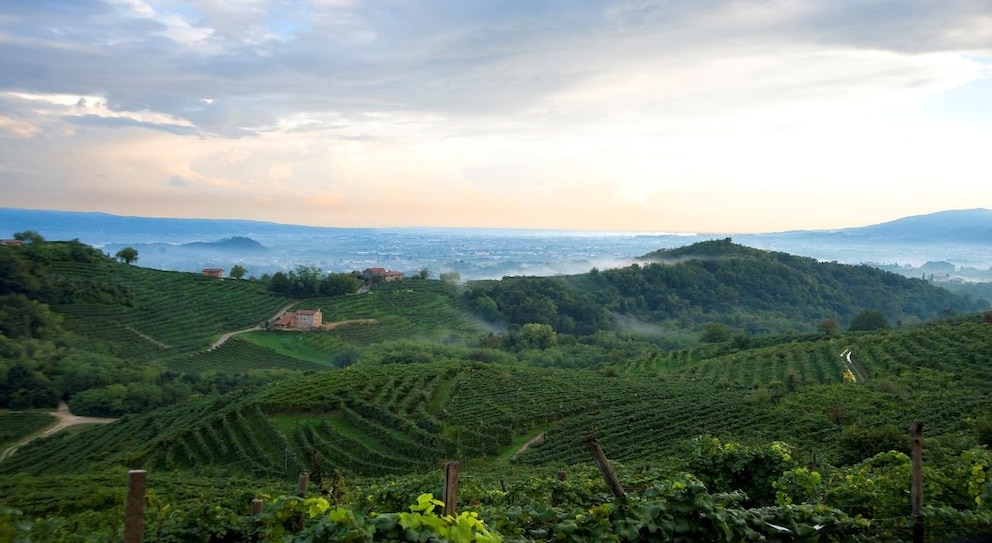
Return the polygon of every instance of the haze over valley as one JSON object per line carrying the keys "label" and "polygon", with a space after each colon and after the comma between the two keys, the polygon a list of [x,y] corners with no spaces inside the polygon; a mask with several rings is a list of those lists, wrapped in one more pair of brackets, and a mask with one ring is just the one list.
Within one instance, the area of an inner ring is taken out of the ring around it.
{"label": "haze over valley", "polygon": [[908,276],[932,278],[938,281],[992,281],[992,211],[981,209],[943,212],[881,224],[826,231],[795,231],[759,234],[722,233],[668,233],[459,228],[331,228],[288,225],[256,221],[141,218],[94,213],[80,213],[0,208],[0,232],[37,231],[48,239],[77,239],[111,254],[128,245],[139,250],[139,266],[165,270],[197,272],[210,266],[228,269],[236,263],[245,267],[250,275],[258,276],[313,265],[327,272],[344,272],[379,266],[414,274],[425,268],[435,277],[442,272],[455,271],[465,280],[522,275],[547,276],[578,273],[629,265],[641,256],[659,249],[678,247],[698,241],[728,237],[746,246],[850,264],[867,263]]}

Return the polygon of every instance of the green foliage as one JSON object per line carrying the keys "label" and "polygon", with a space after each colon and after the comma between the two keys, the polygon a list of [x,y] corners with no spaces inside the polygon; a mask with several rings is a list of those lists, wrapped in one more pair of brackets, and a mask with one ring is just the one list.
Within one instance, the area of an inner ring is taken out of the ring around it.
{"label": "green foliage", "polygon": [[441,272],[439,275],[439,280],[443,282],[450,283],[461,283],[461,278],[460,273],[456,271],[449,271],[445,272]]}
{"label": "green foliage", "polygon": [[795,466],[790,446],[777,441],[763,446],[747,446],[732,442],[724,443],[714,437],[702,436],[688,442],[684,458],[686,470],[694,474],[710,489],[717,492],[739,491],[744,493],[743,499],[745,503],[757,506],[769,506],[777,503],[776,485],[782,474]]}
{"label": "green foliage", "polygon": [[549,324],[558,331],[583,335],[616,328],[621,320],[612,316],[617,314],[646,322],[685,327],[716,321],[751,336],[778,333],[813,332],[826,318],[848,323],[860,310],[880,308],[886,318],[908,324],[941,317],[948,308],[957,312],[973,312],[985,308],[987,303],[972,301],[926,283],[869,267],[843,265],[734,245],[729,239],[699,243],[679,249],[660,251],[644,258],[655,262],[575,276],[549,278],[517,277],[469,283],[465,299],[482,317],[511,325],[531,323]]}
{"label": "green foliage", "polygon": [[335,273],[325,274],[320,268],[304,266],[298,266],[296,270],[287,272],[276,272],[267,280],[268,290],[281,295],[299,298],[309,298],[323,296],[340,296],[355,293],[363,281],[357,272],[349,273]]}
{"label": "green foliage", "polygon": [[719,343],[729,341],[733,338],[733,330],[721,323],[708,323],[703,327],[703,331],[700,337],[700,341],[707,343]]}
{"label": "green foliage", "polygon": [[52,312],[47,305],[30,299],[22,293],[0,295],[0,335],[10,339],[30,338],[43,339],[57,335],[61,330],[61,320],[60,316]]}
{"label": "green foliage", "polygon": [[239,264],[234,264],[229,272],[229,277],[236,280],[240,280],[244,277],[248,270],[243,266]]}
{"label": "green foliage", "polygon": [[115,253],[115,257],[121,262],[127,265],[131,264],[138,261],[139,254],[137,250],[131,247],[125,247]]}
{"label": "green foliage", "polygon": [[852,318],[849,328],[850,331],[869,331],[886,329],[889,325],[887,320],[884,314],[877,310],[867,309],[860,312]]}
{"label": "green foliage", "polygon": [[491,531],[475,512],[463,512],[455,516],[442,516],[436,511],[445,505],[430,494],[422,494],[417,498],[417,502],[409,507],[409,512],[359,514],[344,507],[332,507],[325,498],[282,498],[257,518],[261,525],[260,534],[263,538],[287,541],[329,542],[414,541],[443,541],[455,543],[499,543],[503,538]]}
{"label": "green foliage", "polygon": [[12,444],[23,438],[40,431],[54,424],[56,420],[46,412],[36,411],[0,411],[0,447]]}

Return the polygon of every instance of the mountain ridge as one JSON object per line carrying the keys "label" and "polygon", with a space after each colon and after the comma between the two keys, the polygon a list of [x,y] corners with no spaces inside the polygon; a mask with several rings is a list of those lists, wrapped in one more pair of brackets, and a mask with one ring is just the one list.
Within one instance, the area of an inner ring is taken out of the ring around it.
{"label": "mountain ridge", "polygon": [[[202,232],[207,226],[221,233],[236,229],[267,229],[288,231],[299,230],[402,230],[421,231],[434,229],[419,227],[343,227],[302,225],[250,219],[234,219],[155,217],[120,215],[102,212],[67,211],[0,207],[0,230],[34,230],[50,238],[53,234],[46,234],[45,228],[55,233],[81,228],[91,228],[93,232],[106,232],[109,228],[137,235],[163,234],[178,235]],[[912,215],[885,222],[834,229],[804,229],[748,234],[734,232],[699,234],[714,237],[723,234],[754,236],[771,236],[801,233],[826,235],[835,234],[853,235],[862,234],[893,236],[928,233],[932,239],[944,235],[959,235],[973,231],[992,236],[992,208],[944,210],[926,214]],[[477,228],[486,231],[536,231],[548,233],[574,231],[549,229]],[[216,237],[236,237],[222,234]],[[471,226],[463,230],[477,230]],[[690,235],[676,232],[675,235]]]}

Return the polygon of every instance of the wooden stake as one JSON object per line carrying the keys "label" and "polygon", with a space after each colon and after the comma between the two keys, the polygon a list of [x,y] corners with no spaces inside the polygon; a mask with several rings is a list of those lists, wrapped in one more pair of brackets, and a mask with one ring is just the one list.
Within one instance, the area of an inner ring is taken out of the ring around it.
{"label": "wooden stake", "polygon": [[130,470],[128,474],[128,485],[127,500],[125,506],[124,543],[141,543],[143,538],[144,522],[144,508],[146,499],[147,477],[147,470]]}
{"label": "wooden stake", "polygon": [[594,458],[605,481],[610,488],[614,496],[619,499],[626,499],[625,492],[615,475],[607,459],[597,438],[594,434],[589,434],[584,441],[592,453]]}
{"label": "wooden stake", "polygon": [[256,498],[252,500],[252,514],[257,515],[262,513],[264,509],[264,500]]}
{"label": "wooden stake", "polygon": [[305,496],[307,490],[309,475],[306,471],[302,471],[299,476],[297,496],[301,498]]}
{"label": "wooden stake", "polygon": [[455,516],[456,512],[458,483],[459,462],[455,461],[450,461],[445,463],[444,468],[445,477],[444,494],[443,499],[444,505],[443,514],[446,516]]}
{"label": "wooden stake", "polygon": [[922,438],[923,422],[916,421],[910,426],[911,447],[912,477],[911,488],[912,516],[914,520],[913,531],[913,543],[925,543],[925,530],[924,519],[922,515],[923,499],[923,481]]}

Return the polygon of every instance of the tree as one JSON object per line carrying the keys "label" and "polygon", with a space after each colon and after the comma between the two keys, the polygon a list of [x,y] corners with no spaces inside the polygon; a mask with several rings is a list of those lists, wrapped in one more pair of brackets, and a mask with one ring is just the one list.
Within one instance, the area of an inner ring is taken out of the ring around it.
{"label": "tree", "polygon": [[729,327],[721,323],[715,322],[710,322],[703,325],[703,330],[700,336],[700,341],[704,343],[721,343],[733,339],[733,330]]}
{"label": "tree", "polygon": [[129,265],[138,260],[138,251],[131,247],[126,247],[116,252],[115,257],[123,263]]}
{"label": "tree", "polygon": [[531,348],[544,350],[553,346],[557,343],[557,335],[553,328],[549,324],[529,323],[523,325],[520,329],[519,336],[521,347],[526,348]]}
{"label": "tree", "polygon": [[863,310],[852,319],[849,327],[849,331],[866,331],[886,329],[889,325],[884,314],[877,310]]}
{"label": "tree", "polygon": [[245,268],[239,264],[235,264],[231,269],[229,273],[229,277],[238,280],[242,279],[247,272]]}
{"label": "tree", "polygon": [[38,233],[34,231],[30,230],[25,230],[27,231],[19,232],[14,234],[14,239],[34,245],[39,245],[45,242],[43,237]]}
{"label": "tree", "polygon": [[456,271],[449,271],[440,273],[439,278],[442,282],[451,283],[460,283],[461,279],[460,273]]}
{"label": "tree", "polygon": [[829,319],[825,319],[818,324],[819,331],[828,336],[834,335],[838,330],[839,326],[836,320],[831,318],[827,318]]}

